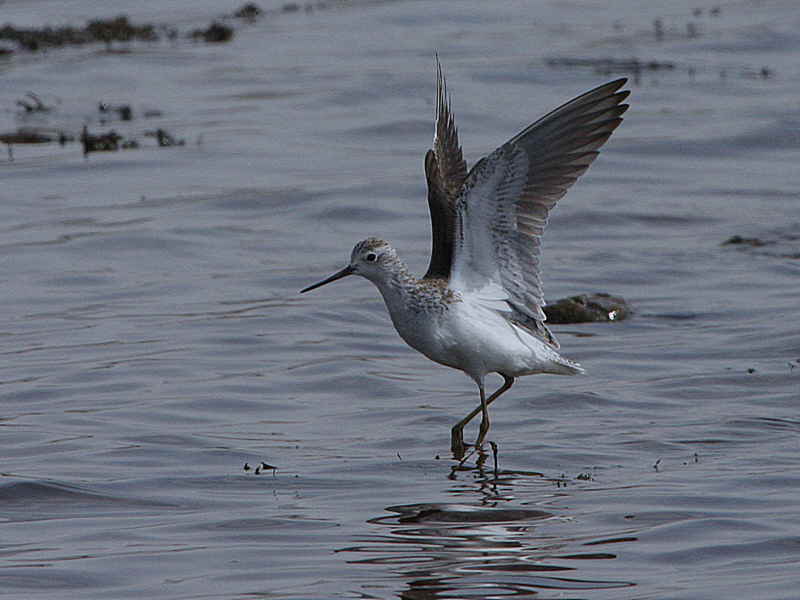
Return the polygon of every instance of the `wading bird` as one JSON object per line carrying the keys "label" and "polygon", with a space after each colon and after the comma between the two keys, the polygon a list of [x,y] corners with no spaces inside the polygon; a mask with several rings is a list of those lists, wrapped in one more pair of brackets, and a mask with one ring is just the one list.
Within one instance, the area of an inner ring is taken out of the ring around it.
{"label": "wading bird", "polygon": [[[451,449],[457,460],[464,457],[463,427],[480,412],[482,417],[475,448],[480,450],[490,426],[488,406],[511,387],[516,377],[540,373],[572,375],[584,372],[578,364],[558,354],[559,343],[545,324],[544,300],[540,275],[540,245],[550,210],[597,157],[599,150],[621,122],[628,105],[622,103],[630,92],[621,90],[627,79],[618,79],[584,93],[539,119],[467,170],[462,154],[441,67],[437,59],[436,115],[433,148],[427,152],[424,162],[432,227],[432,251],[428,270],[422,278],[412,276],[389,242],[372,237],[356,243],[348,265],[326,279],[301,290],[301,294],[349,275],[360,275],[373,283],[381,293],[395,328],[406,343],[435,362],[463,371],[477,383],[481,403],[451,429]],[[503,377],[503,385],[487,398],[483,381],[488,373],[497,373]]]}

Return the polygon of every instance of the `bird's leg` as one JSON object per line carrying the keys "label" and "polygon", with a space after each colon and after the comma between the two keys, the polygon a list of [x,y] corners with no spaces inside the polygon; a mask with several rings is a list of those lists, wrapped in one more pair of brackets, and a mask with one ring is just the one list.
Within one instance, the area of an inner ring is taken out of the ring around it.
{"label": "bird's leg", "polygon": [[475,380],[479,388],[481,403],[479,406],[454,426],[451,431],[451,449],[455,459],[460,460],[460,465],[469,457],[465,457],[466,446],[463,441],[463,428],[472,418],[486,406],[485,391],[483,381],[483,377]]}
{"label": "bird's leg", "polygon": [[[461,459],[465,451],[465,446],[463,442],[463,428],[480,412],[484,411],[484,402],[482,400],[481,404],[453,427],[451,431],[451,449],[456,459]],[[498,397],[509,389],[510,389],[514,382],[514,378],[501,374],[504,379],[504,384],[485,401],[486,408]],[[478,384],[481,391],[483,397],[482,385]],[[481,443],[483,438],[479,437]]]}
{"label": "bird's leg", "polygon": [[481,401],[481,407],[482,417],[479,429],[479,434],[474,447],[481,452],[483,442],[490,427],[490,422],[488,410],[488,406],[486,400],[484,387],[482,384],[479,388]]}
{"label": "bird's leg", "polygon": [[460,460],[465,455],[465,446],[463,440],[463,423],[459,422],[451,431],[451,451],[455,459]]}
{"label": "bird's leg", "polygon": [[487,455],[483,453],[482,446],[483,440],[489,428],[489,423],[488,408],[485,394],[485,390],[482,379],[478,381],[481,403],[480,408],[483,413],[478,438],[471,453],[461,458],[458,466],[461,467],[471,455],[478,451],[479,456],[476,462],[476,467],[481,471]]}

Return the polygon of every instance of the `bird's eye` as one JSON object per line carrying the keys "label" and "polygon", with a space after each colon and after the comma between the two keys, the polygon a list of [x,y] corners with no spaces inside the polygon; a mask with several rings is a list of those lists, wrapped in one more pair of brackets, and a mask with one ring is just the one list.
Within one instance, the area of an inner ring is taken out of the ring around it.
{"label": "bird's eye", "polygon": [[371,252],[365,255],[365,260],[368,262],[375,262],[377,259],[377,255]]}

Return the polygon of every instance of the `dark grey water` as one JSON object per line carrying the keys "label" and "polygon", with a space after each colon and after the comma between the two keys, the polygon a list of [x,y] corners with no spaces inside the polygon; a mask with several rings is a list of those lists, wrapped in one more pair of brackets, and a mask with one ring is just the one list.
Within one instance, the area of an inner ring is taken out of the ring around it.
{"label": "dark grey water", "polygon": [[[23,127],[116,130],[141,141],[141,149],[82,156],[78,145],[14,146],[14,162],[0,162],[0,245],[3,310],[0,316],[0,594],[18,598],[566,598],[599,599],[796,598],[800,557],[800,334],[797,322],[800,232],[797,162],[800,143],[800,17],[793,1],[672,3],[668,11],[638,3],[455,3],[399,2],[330,3],[323,9],[274,12],[238,30],[231,44],[138,43],[110,52],[96,45],[0,59],[0,134]],[[628,116],[595,165],[556,209],[545,242],[545,281],[548,298],[601,290],[626,297],[637,310],[628,322],[557,327],[564,353],[587,367],[586,377],[535,376],[523,379],[493,408],[492,437],[500,446],[500,471],[450,472],[449,427],[477,403],[475,386],[462,374],[431,363],[401,343],[369,283],[347,280],[303,298],[296,291],[343,265],[354,242],[373,233],[391,240],[416,271],[425,266],[429,230],[421,159],[432,137],[433,51],[444,63],[467,158],[471,163],[563,100],[619,75],[635,76]],[[187,31],[237,7],[237,3],[139,3],[136,7],[11,0],[0,5],[0,22],[65,24],[126,11],[136,20],[166,22]],[[96,104],[132,104],[134,120],[100,125]],[[53,110],[25,115],[15,102],[32,90]],[[159,148],[145,133],[160,127],[186,142],[183,147]],[[762,246],[720,245],[734,235],[763,240]],[[263,461],[278,468],[256,475],[241,468]]]}

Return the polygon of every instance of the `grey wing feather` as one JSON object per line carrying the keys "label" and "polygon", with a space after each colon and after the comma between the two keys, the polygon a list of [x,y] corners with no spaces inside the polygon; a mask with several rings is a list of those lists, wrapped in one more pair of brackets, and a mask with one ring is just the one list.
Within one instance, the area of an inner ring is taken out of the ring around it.
{"label": "grey wing feather", "polygon": [[466,290],[483,290],[486,296],[497,296],[497,285],[506,293],[505,301],[511,308],[511,318],[547,339],[552,337],[545,326],[544,301],[539,267],[541,240],[550,210],[594,160],[600,148],[622,121],[621,116],[629,107],[621,102],[629,95],[628,91],[617,91],[626,83],[626,79],[619,79],[589,91],[556,109],[534,123],[476,164],[470,172],[456,206],[456,235],[451,287]]}
{"label": "grey wing feather", "polygon": [[436,122],[433,149],[428,151],[425,157],[425,170],[428,187],[428,202],[431,215],[432,243],[431,261],[424,278],[446,278],[450,276],[453,254],[453,240],[455,225],[455,204],[467,176],[466,163],[463,158],[457,132],[451,110],[442,69],[437,56]]}

